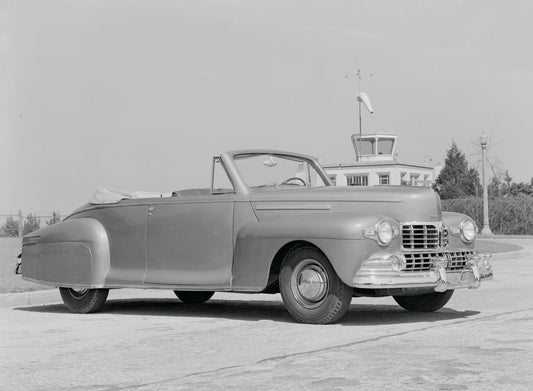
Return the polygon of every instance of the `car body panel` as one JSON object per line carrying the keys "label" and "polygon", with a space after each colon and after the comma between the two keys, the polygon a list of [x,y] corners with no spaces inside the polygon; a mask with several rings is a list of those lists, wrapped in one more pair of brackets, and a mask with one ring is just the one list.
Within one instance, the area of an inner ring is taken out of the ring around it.
{"label": "car body panel", "polygon": [[[390,244],[384,247],[364,235],[365,230],[375,228],[378,222],[386,221],[398,231],[404,222],[422,222],[439,227],[441,236],[447,227],[456,229],[467,216],[442,212],[438,195],[432,189],[394,186],[366,187],[331,187],[327,176],[315,160],[307,155],[265,150],[223,152],[219,157],[234,187],[234,193],[212,193],[190,189],[176,192],[176,197],[125,199],[113,204],[99,205],[88,204],[78,209],[61,223],[41,229],[25,237],[22,252],[22,276],[29,280],[60,286],[102,288],[122,287],[261,292],[269,288],[276,279],[283,256],[295,245],[316,247],[324,254],[341,280],[348,286],[355,287],[356,281],[375,282],[380,286],[387,283],[372,276],[392,254],[403,254],[401,233],[394,236]],[[308,159],[327,185],[322,187],[287,186],[256,189],[248,188],[233,160],[235,156],[256,153]],[[438,251],[474,250],[474,242],[467,243],[453,233],[447,237],[446,249],[439,247]],[[364,267],[366,275],[357,274]]]}
{"label": "car body panel", "polygon": [[81,218],[64,221],[63,223],[47,227],[25,236],[23,240],[23,254],[22,273],[24,278],[31,281],[52,285],[69,286],[100,287],[105,285],[105,276],[108,272],[110,263],[109,244],[104,226],[97,220],[93,218]]}
{"label": "car body panel", "polygon": [[98,207],[75,215],[65,221],[75,220],[79,218],[90,217],[99,221],[105,229],[109,245],[110,265],[105,276],[104,286],[122,287],[142,282],[146,271],[146,261],[145,228],[147,212],[146,200],[133,202],[129,200],[123,200],[116,206],[110,206]]}
{"label": "car body panel", "polygon": [[222,194],[214,196],[187,197],[194,199],[186,201],[179,199],[157,199],[148,201],[149,210],[146,227],[146,246],[147,268],[144,280],[146,284],[154,284],[205,285],[224,287],[230,287],[233,253],[233,220],[235,196]]}

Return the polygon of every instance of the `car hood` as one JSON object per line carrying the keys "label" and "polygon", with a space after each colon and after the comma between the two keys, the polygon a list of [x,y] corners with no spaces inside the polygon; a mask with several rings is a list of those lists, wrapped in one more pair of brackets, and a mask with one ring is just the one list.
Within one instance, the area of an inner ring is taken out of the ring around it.
{"label": "car hood", "polygon": [[391,217],[401,221],[439,221],[442,217],[440,199],[436,192],[429,188],[398,186],[352,187],[343,187],[327,186],[329,187],[311,188],[279,189],[274,191],[266,190],[256,191],[249,196],[254,208],[258,212],[258,217],[267,217],[280,210],[285,214],[297,213],[304,210],[309,211],[314,210],[318,211],[327,210],[334,212],[354,213],[358,215],[379,215]]}

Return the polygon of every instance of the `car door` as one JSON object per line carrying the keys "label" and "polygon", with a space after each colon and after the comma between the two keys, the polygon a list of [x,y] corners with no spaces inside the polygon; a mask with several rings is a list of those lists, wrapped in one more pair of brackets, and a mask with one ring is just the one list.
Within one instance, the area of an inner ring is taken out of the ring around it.
{"label": "car door", "polygon": [[186,285],[200,287],[230,287],[233,256],[233,219],[235,200],[235,194],[215,194],[217,195],[175,197],[149,200],[148,207],[146,245],[147,265],[145,284]]}

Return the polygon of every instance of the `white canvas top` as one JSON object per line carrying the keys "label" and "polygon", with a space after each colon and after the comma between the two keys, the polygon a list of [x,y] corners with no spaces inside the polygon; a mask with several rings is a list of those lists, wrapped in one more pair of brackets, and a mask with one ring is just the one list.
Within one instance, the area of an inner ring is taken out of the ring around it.
{"label": "white canvas top", "polygon": [[151,198],[170,197],[172,193],[160,193],[140,191],[131,191],[108,188],[109,187],[99,187],[95,192],[88,203],[95,204],[108,204],[117,203],[123,199],[132,199]]}

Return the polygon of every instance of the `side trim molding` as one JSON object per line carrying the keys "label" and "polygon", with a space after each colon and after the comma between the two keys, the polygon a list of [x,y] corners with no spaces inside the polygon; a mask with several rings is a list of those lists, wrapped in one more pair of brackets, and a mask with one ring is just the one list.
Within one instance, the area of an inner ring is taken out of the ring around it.
{"label": "side trim molding", "polygon": [[254,206],[256,210],[331,210],[331,204],[327,203],[291,203],[282,202],[278,203],[258,204]]}

